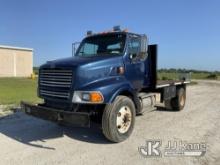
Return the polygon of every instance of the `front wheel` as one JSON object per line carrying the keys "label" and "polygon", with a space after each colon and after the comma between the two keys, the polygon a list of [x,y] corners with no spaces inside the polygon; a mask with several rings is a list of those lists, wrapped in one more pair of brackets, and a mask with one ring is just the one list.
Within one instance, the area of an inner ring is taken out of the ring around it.
{"label": "front wheel", "polygon": [[131,134],[133,130],[135,121],[135,107],[133,101],[129,98],[125,96],[118,96],[112,104],[106,105],[105,109],[104,110],[102,118],[102,127],[103,133],[107,139],[108,139],[113,142],[121,142],[127,139]]}

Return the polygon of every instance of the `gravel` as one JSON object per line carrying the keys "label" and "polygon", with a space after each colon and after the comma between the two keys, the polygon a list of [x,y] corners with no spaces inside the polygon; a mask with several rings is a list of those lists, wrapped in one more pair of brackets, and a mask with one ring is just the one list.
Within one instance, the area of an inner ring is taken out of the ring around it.
{"label": "gravel", "polygon": [[[154,111],[148,112],[141,116],[137,116],[134,131],[129,139],[121,143],[111,143],[103,136],[99,125],[94,125],[91,129],[85,128],[61,127],[56,124],[31,117],[19,112],[2,117],[0,117],[0,164],[8,165],[9,164],[18,164],[22,165],[37,164],[41,165],[48,164],[70,164],[68,165],[77,164],[132,164],[170,164],[168,165],[176,164],[180,165],[191,164],[219,164],[220,160],[220,86],[220,82],[216,81],[199,81],[198,85],[190,86],[187,89],[187,101],[185,109],[179,112],[171,111],[165,111],[162,107]],[[163,155],[159,157],[146,158],[140,155],[138,151],[138,147],[145,146],[146,140],[151,139],[160,139],[162,143],[161,149],[163,150],[168,141],[183,140],[192,143],[205,143],[207,146],[207,151],[203,157],[166,157]]]}

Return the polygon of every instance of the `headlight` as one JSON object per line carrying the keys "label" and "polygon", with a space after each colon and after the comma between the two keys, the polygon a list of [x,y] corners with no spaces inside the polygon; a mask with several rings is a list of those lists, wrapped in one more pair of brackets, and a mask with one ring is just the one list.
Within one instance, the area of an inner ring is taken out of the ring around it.
{"label": "headlight", "polygon": [[101,92],[97,91],[75,91],[73,97],[72,102],[75,103],[103,103],[104,99],[104,98]]}
{"label": "headlight", "polygon": [[82,100],[86,101],[90,101],[90,93],[82,93]]}

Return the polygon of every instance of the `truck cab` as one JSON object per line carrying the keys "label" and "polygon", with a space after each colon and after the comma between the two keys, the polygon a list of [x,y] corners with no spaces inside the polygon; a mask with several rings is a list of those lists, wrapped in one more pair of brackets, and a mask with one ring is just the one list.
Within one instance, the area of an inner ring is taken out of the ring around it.
{"label": "truck cab", "polygon": [[157,45],[148,45],[148,40],[147,36],[123,31],[115,27],[113,31],[95,34],[89,33],[82,41],[73,57],[51,61],[49,61],[40,67],[39,72],[38,96],[44,100],[44,104],[32,105],[21,101],[21,107],[26,113],[31,115],[60,123],[66,123],[81,126],[89,126],[92,119],[96,118],[101,123],[103,132],[107,139],[114,142],[121,142],[128,138],[132,132],[134,127],[135,117],[138,114],[143,114],[144,111],[156,109],[156,93],[161,94],[160,102],[165,102],[166,107],[175,110],[183,110],[186,98],[186,84],[189,82],[184,79],[161,84],[157,84]]}

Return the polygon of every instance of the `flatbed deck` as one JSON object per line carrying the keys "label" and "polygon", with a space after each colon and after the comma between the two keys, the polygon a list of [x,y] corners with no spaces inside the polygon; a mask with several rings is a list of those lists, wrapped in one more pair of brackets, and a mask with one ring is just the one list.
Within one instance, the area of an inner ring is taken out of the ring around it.
{"label": "flatbed deck", "polygon": [[158,88],[156,89],[161,88],[173,85],[174,85],[189,84],[190,82],[191,81],[187,81],[175,80],[158,80],[157,83],[156,88]]}

